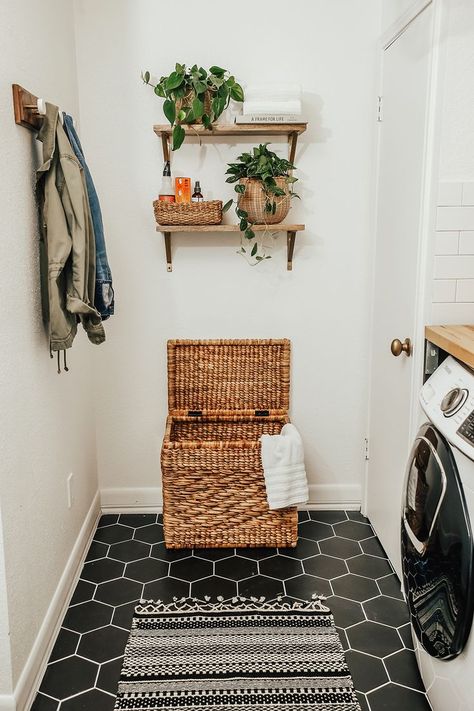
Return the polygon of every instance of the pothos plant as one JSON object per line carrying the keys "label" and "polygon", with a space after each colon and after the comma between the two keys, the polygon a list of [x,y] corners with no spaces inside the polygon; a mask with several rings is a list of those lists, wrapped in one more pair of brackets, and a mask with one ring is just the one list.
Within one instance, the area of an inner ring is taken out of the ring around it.
{"label": "pothos plant", "polygon": [[164,99],[163,110],[165,116],[173,128],[172,137],[172,150],[178,150],[184,141],[185,133],[182,124],[202,123],[206,129],[211,129],[212,125],[228,106],[231,99],[238,101],[243,101],[244,95],[242,87],[236,82],[235,78],[229,71],[218,66],[213,66],[206,70],[196,64],[189,68],[184,64],[177,63],[174,70],[167,76],[162,76],[157,84],[151,83],[151,76],[149,71],[142,72],[142,81],[153,88],[156,95]]}
{"label": "pothos plant", "polygon": [[252,179],[260,182],[264,201],[264,210],[263,219],[257,222],[266,224],[265,215],[275,215],[279,199],[300,198],[293,190],[293,184],[298,180],[290,172],[296,168],[291,162],[268,149],[268,144],[261,144],[248,152],[243,153],[238,157],[236,162],[228,163],[226,183],[239,183],[233,187],[238,196],[236,200],[230,199],[223,207],[224,212],[228,211],[235,201],[235,211],[238,219],[241,232],[241,246],[239,253],[246,257],[254,260],[253,265],[271,257],[265,253],[265,236],[272,228],[256,234],[253,228],[256,223],[255,215],[251,215],[241,207],[242,198],[247,189],[247,179]]}

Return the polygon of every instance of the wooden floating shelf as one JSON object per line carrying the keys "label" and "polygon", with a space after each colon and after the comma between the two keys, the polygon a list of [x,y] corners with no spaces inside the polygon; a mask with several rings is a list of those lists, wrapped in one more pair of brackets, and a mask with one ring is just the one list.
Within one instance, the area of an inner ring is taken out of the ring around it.
{"label": "wooden floating shelf", "polygon": [[[210,138],[223,137],[256,136],[287,136],[289,145],[289,160],[292,164],[295,158],[298,136],[306,131],[307,123],[301,123],[279,124],[272,123],[266,124],[214,124],[211,129],[207,129],[201,124],[183,125],[186,137]],[[153,127],[156,135],[161,138],[163,151],[163,157],[165,161],[170,160],[170,141],[172,133],[172,127],[168,124],[163,125],[156,125]]]}
{"label": "wooden floating shelf", "polygon": [[[269,123],[262,124],[258,123],[246,124],[234,124],[215,124],[209,129],[204,128],[203,124],[183,125],[183,127],[187,136],[236,136],[265,135],[287,135],[290,133],[302,134],[307,128],[307,123],[297,123],[283,124]],[[154,131],[158,136],[167,135],[171,135],[172,129],[168,123],[164,125],[154,125]]]}
{"label": "wooden floating shelf", "polygon": [[[171,237],[171,233],[211,233],[240,232],[240,227],[236,224],[220,224],[218,225],[157,225],[156,230],[164,235],[167,264],[167,271],[172,272]],[[296,233],[305,229],[305,224],[281,223],[270,225],[253,225],[252,228],[255,232],[261,232],[266,230],[270,232],[287,232],[287,270],[292,270],[292,263]]]}

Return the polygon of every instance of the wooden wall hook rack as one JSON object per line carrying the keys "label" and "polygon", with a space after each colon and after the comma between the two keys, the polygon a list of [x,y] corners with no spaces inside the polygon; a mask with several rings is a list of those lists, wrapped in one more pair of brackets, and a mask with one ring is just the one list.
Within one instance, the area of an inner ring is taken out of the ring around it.
{"label": "wooden wall hook rack", "polygon": [[17,84],[12,84],[15,123],[33,131],[38,131],[42,124],[42,116],[38,111],[38,97]]}

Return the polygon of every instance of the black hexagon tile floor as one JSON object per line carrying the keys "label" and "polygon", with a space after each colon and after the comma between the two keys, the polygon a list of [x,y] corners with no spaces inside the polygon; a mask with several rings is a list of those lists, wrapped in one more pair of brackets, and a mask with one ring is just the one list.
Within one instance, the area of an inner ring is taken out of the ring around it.
{"label": "black hexagon tile floor", "polygon": [[331,511],[301,511],[299,515],[299,542],[296,549],[218,549],[187,551],[167,551],[164,544],[161,514],[109,514],[102,517],[53,650],[32,711],[112,711],[125,647],[136,602],[141,598],[169,601],[174,597],[259,596],[271,598],[281,594],[296,599],[308,599],[314,593],[325,595],[334,617],[353,677],[362,711],[429,711],[415,659],[407,611],[399,583],[369,522],[359,512]]}

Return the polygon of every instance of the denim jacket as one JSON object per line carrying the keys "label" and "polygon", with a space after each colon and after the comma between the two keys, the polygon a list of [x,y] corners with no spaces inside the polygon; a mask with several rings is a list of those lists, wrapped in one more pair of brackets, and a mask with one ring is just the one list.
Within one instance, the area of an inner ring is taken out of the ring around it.
{"label": "denim jacket", "polygon": [[112,276],[107,257],[101,209],[98,197],[91,174],[86,162],[82,147],[71,116],[64,114],[64,129],[74,151],[84,171],[94,232],[96,252],[95,297],[94,304],[104,321],[114,313],[114,293],[112,285]]}
{"label": "denim jacket", "polygon": [[77,330],[77,320],[81,321],[91,343],[100,344],[105,340],[105,332],[100,315],[94,307],[95,250],[93,230],[83,170],[72,149],[59,119],[58,107],[47,103],[45,116],[37,139],[43,143],[43,162],[37,173],[37,193],[40,211],[40,252],[43,316],[48,325],[51,351],[61,351],[71,347]]}

